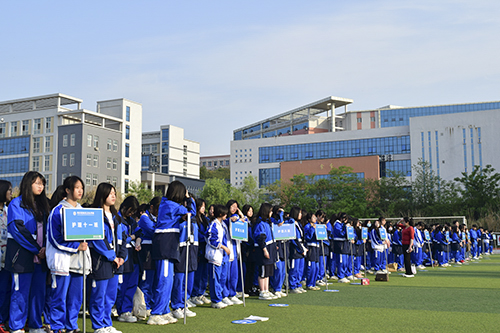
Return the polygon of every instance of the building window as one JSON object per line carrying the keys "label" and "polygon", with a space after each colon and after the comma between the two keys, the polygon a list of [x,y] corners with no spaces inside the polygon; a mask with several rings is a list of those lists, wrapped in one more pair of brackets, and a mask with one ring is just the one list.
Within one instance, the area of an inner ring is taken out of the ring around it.
{"label": "building window", "polygon": [[184,145],[183,147],[183,151],[184,155],[187,155],[188,149],[187,145]]}
{"label": "building window", "polygon": [[29,135],[29,120],[23,120],[22,123],[22,135]]}
{"label": "building window", "polygon": [[184,157],[183,160],[183,165],[186,166],[187,166],[187,157]]}
{"label": "building window", "polygon": [[45,125],[46,125],[45,133],[52,133],[52,117],[48,117],[47,119],[46,117],[46,121]]}
{"label": "building window", "polygon": [[110,151],[112,150],[112,141],[113,140],[109,139],[107,141],[107,150]]}
{"label": "building window", "polygon": [[94,155],[93,160],[93,165],[94,167],[98,167],[99,165],[99,155]]}
{"label": "building window", "polygon": [[10,136],[17,136],[18,128],[18,121],[13,121],[12,123],[11,121]]}
{"label": "building window", "polygon": [[117,152],[118,150],[118,142],[117,140],[113,140],[113,152]]}
{"label": "building window", "polygon": [[362,118],[357,118],[357,123],[362,123]]}
{"label": "building window", "polygon": [[229,166],[229,162],[230,164],[229,160],[226,160],[225,163],[226,166]]}
{"label": "building window", "polygon": [[129,180],[127,179],[125,179],[125,193],[128,193],[129,187]]}
{"label": "building window", "polygon": [[127,162],[129,161],[125,162],[125,175],[129,175],[129,162]]}
{"label": "building window", "polygon": [[62,184],[67,177],[67,174],[63,173],[62,176]]}
{"label": "building window", "polygon": [[40,156],[35,156],[36,157],[33,157],[32,162],[33,166],[32,164],[32,170],[35,171],[40,171]]}
{"label": "building window", "polygon": [[113,160],[112,168],[113,170],[117,170],[117,160],[115,157]]}
{"label": "building window", "polygon": [[34,119],[34,129],[33,134],[41,134],[42,120],[41,118],[37,119]]}
{"label": "building window", "polygon": [[87,154],[86,160],[86,164],[87,166],[91,166],[92,160],[92,154]]}
{"label": "building window", "polygon": [[62,157],[62,166],[65,167],[67,166],[67,154],[63,154]]}
{"label": "building window", "polygon": [[112,185],[115,187],[117,186],[117,177],[113,177]]}
{"label": "building window", "polygon": [[212,166],[212,162],[210,160],[208,163],[209,168],[210,167]]}
{"label": "building window", "polygon": [[6,124],[4,123],[0,123],[0,138],[2,138],[6,137]]}
{"label": "building window", "polygon": [[76,139],[76,135],[75,134],[71,134],[70,139],[70,146],[75,146],[76,142],[75,143]]}
{"label": "building window", "polygon": [[202,164],[205,168],[206,166],[206,162],[203,162]]}
{"label": "building window", "polygon": [[106,167],[107,169],[111,169],[112,165],[112,160],[109,156],[107,159]]}
{"label": "building window", "polygon": [[130,154],[129,149],[130,151],[130,146],[127,142],[127,144],[125,144],[125,157],[129,157]]}
{"label": "building window", "polygon": [[374,117],[370,117],[370,121],[373,122],[377,121],[376,120],[376,118]]}
{"label": "building window", "polygon": [[52,138],[51,136],[47,136],[46,138],[45,136],[45,152],[51,152],[51,138]]}
{"label": "building window", "polygon": [[51,157],[50,155],[46,155],[44,158],[44,171],[50,171],[50,157]]}
{"label": "building window", "polygon": [[63,136],[63,144],[62,142],[63,147],[67,147],[68,145],[68,136],[69,135],[65,134]]}
{"label": "building window", "polygon": [[126,106],[126,121],[130,121],[130,107],[128,106]]}
{"label": "building window", "polygon": [[94,136],[94,141],[93,139],[94,147],[95,148],[99,148],[99,136],[95,135]]}
{"label": "building window", "polygon": [[33,153],[40,153],[40,137],[36,137],[38,138],[33,138]]}
{"label": "building window", "polygon": [[93,174],[87,173],[86,176],[86,186],[90,186],[91,185],[92,175]]}
{"label": "building window", "polygon": [[93,174],[92,183],[93,186],[97,186],[98,184],[98,176],[97,174]]}
{"label": "building window", "polygon": [[169,139],[169,130],[168,128],[166,129],[162,129],[162,141],[168,141]]}
{"label": "building window", "polygon": [[109,183],[111,183],[111,176],[107,176],[106,178],[106,182]]}
{"label": "building window", "polygon": [[87,145],[88,147],[92,147],[92,139],[93,139],[91,134],[88,134],[87,137]]}
{"label": "building window", "polygon": [[187,174],[187,169],[183,169],[183,176],[185,176],[186,178]]}
{"label": "building window", "polygon": [[125,138],[125,139],[129,140],[130,138],[130,126],[128,125],[126,125]]}
{"label": "building window", "polygon": [[70,167],[74,166],[75,164],[75,153],[70,153]]}

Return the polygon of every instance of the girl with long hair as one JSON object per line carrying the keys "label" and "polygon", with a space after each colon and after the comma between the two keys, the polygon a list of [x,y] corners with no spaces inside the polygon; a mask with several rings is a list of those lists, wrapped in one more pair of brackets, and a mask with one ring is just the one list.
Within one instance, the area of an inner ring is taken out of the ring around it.
{"label": "girl with long hair", "polygon": [[7,213],[9,203],[12,199],[12,186],[10,182],[6,180],[0,180],[0,254],[0,319],[0,333],[8,332],[8,331],[5,325],[8,319],[10,303],[11,281],[11,273],[5,269],[5,258],[7,243],[7,238],[8,232],[7,228],[8,224]]}
{"label": "girl with long hair", "polygon": [[194,278],[194,284],[192,293],[191,302],[197,305],[210,304],[210,300],[204,296],[208,282],[208,262],[205,256],[207,231],[209,227],[209,219],[205,216],[206,203],[203,199],[199,198],[196,201],[196,205],[197,213],[195,219],[198,229],[198,239],[199,243],[197,256],[198,266]]}

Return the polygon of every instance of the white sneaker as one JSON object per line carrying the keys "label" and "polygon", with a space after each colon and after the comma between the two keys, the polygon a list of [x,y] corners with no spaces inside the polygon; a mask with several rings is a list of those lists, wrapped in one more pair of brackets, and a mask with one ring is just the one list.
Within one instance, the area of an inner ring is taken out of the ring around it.
{"label": "white sneaker", "polygon": [[210,299],[209,299],[204,295],[203,295],[198,298],[206,304],[208,304],[212,303]]}
{"label": "white sneaker", "polygon": [[[169,324],[169,321],[165,319],[164,319],[162,315],[151,315],[148,320],[147,323],[149,325],[165,325]],[[100,332],[95,331],[95,332],[99,333]]]}
{"label": "white sneaker", "polygon": [[288,295],[283,291],[280,292],[281,297],[285,297]]}
{"label": "white sneaker", "polygon": [[408,275],[406,274],[401,275],[406,278],[412,278],[415,276],[412,274]]}
{"label": "white sneaker", "polygon": [[186,303],[188,308],[195,307],[196,307],[196,303],[192,302],[191,299],[188,299]]}
{"label": "white sneaker", "polygon": [[[237,292],[236,296],[237,298],[241,298],[243,297],[243,293],[241,292]],[[244,294],[245,298],[248,298],[249,296],[249,294],[245,294],[247,293]]]}
{"label": "white sneaker", "polygon": [[421,265],[420,265],[416,268],[421,269],[425,269],[425,266]]}
{"label": "white sneaker", "polygon": [[346,278],[341,278],[343,279],[339,279],[338,282],[341,283],[349,283],[350,281]]}
{"label": "white sneaker", "polygon": [[329,278],[333,280],[338,280],[338,277],[334,275]]}
{"label": "white sneaker", "polygon": [[[188,308],[186,310],[186,316],[189,317],[195,317],[196,315],[196,313],[192,311]],[[181,310],[184,311],[184,309]]]}
{"label": "white sneaker", "polygon": [[324,281],[320,280],[316,282],[316,285],[319,286],[325,286],[326,284]]}
{"label": "white sneaker", "polygon": [[306,290],[302,287],[297,288],[299,289],[301,293],[305,293],[308,291]]}
{"label": "white sneaker", "polygon": [[107,332],[112,333],[122,333],[122,331],[118,331],[117,329],[112,326],[108,327],[106,327],[107,331]]}
{"label": "white sneaker", "polygon": [[267,292],[260,292],[259,299],[264,300],[271,300],[274,298]]}
{"label": "white sneaker", "polygon": [[289,293],[292,294],[298,294],[302,293],[299,288],[295,288],[297,289],[293,289],[289,290]]}
{"label": "white sneaker", "polygon": [[179,319],[183,319],[184,317],[184,312],[182,308],[177,308],[179,309],[176,309],[172,311],[172,316],[173,314],[174,318]]}
{"label": "white sneaker", "polygon": [[126,322],[131,323],[137,322],[137,317],[133,316],[131,312],[124,312],[126,313],[122,313],[118,318],[118,321],[122,322]]}
{"label": "white sneaker", "polygon": [[347,279],[351,281],[354,280],[354,276],[350,275],[352,276],[348,276]]}
{"label": "white sneaker", "polygon": [[267,291],[267,292],[273,299],[277,299],[280,298],[271,292]]}
{"label": "white sneaker", "polygon": [[118,317],[118,313],[116,308],[114,306],[111,311],[111,315],[115,317]]}
{"label": "white sneaker", "polygon": [[223,298],[222,302],[228,306],[231,306],[235,303],[231,302],[231,301],[228,297],[224,297],[226,298]]}
{"label": "white sneaker", "polygon": [[201,300],[201,296],[197,296],[199,297],[193,297],[191,298],[191,302],[197,305],[201,305],[205,304],[203,300]]}
{"label": "white sneaker", "polygon": [[[94,333],[108,333],[108,332],[107,328],[101,328],[94,330]],[[24,330],[17,330],[12,332],[13,333],[22,333],[20,332],[24,333]]]}
{"label": "white sneaker", "polygon": [[[30,328],[29,331],[31,333],[46,333],[46,332],[44,328],[40,328],[34,329],[35,328]],[[22,330],[17,330],[23,332],[25,331]]]}
{"label": "white sneaker", "polygon": [[233,296],[233,297],[229,299],[233,304],[238,305],[243,304],[243,300],[242,302],[239,298],[236,297],[238,296]]}
{"label": "white sneaker", "polygon": [[374,274],[374,271],[372,270],[367,270],[367,274]]}
{"label": "white sneaker", "polygon": [[171,312],[166,314],[165,314],[162,316],[164,320],[166,320],[168,324],[172,323],[176,323],[178,320],[174,317],[172,313]]}
{"label": "white sneaker", "polygon": [[221,301],[221,302],[216,303],[212,302],[211,307],[214,308],[218,309],[222,309],[226,307],[227,307],[227,305]]}

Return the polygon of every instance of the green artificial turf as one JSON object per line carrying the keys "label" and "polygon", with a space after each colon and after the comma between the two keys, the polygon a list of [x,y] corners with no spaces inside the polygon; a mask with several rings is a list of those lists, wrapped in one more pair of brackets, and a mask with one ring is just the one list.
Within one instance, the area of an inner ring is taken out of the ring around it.
{"label": "green artificial turf", "polygon": [[[114,326],[124,332],[303,332],[500,332],[500,255],[491,255],[484,258],[477,263],[443,269],[427,267],[426,272],[420,272],[413,278],[404,278],[398,273],[392,273],[388,282],[376,282],[373,275],[368,275],[370,286],[351,285],[334,282],[328,288],[340,291],[333,293],[318,291],[309,291],[303,294],[292,294],[285,298],[272,301],[262,301],[252,297],[246,300],[246,305],[233,306],[223,309],[213,309],[208,306],[199,306],[193,309],[198,315],[193,318],[188,318],[185,326],[181,320],[177,323],[164,326],[148,326],[144,320],[134,324],[114,322]],[[251,315],[269,317],[269,321],[246,325],[236,325],[231,322]],[[267,305],[271,303],[287,303],[290,307],[282,308],[272,308]],[[92,332],[90,320],[87,320],[87,331]]]}

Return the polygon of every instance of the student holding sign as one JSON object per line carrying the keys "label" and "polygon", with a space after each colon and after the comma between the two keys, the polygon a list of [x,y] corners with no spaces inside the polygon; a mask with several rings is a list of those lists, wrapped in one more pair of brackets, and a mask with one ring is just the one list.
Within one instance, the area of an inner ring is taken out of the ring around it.
{"label": "student holding sign", "polygon": [[308,251],[304,243],[304,232],[299,221],[302,219],[301,209],[295,205],[290,211],[289,218],[286,223],[293,224],[295,227],[295,239],[291,240],[290,249],[290,262],[289,279],[290,293],[300,293],[307,292],[302,287],[300,282],[304,271],[304,267],[305,257]]}
{"label": "student holding sign", "polygon": [[[276,242],[278,250],[277,254],[276,269],[274,275],[270,279],[270,283],[275,295],[279,298],[286,296],[286,293],[281,292],[283,284],[285,279],[286,273],[285,257],[284,253],[285,249],[285,242],[280,240]],[[280,206],[273,206],[273,213],[271,219],[273,225],[280,226],[284,225],[284,209]]]}
{"label": "student holding sign", "polygon": [[31,170],[24,175],[20,185],[21,195],[11,201],[9,206],[8,223],[8,237],[5,264],[5,268],[12,273],[11,303],[10,307],[9,324],[11,331],[15,333],[22,333],[28,318],[28,325],[31,333],[43,333],[42,313],[45,302],[47,268],[46,263],[46,224],[49,211],[49,204],[45,192],[46,181],[43,175]]}
{"label": "student holding sign", "polygon": [[335,265],[337,270],[338,282],[343,283],[349,283],[349,260],[350,248],[349,243],[347,239],[346,224],[347,220],[347,213],[339,213],[337,217],[338,217],[333,227],[333,237],[335,257]]}
{"label": "student holding sign", "polygon": [[65,179],[63,183],[63,188],[66,194],[66,199],[62,200],[52,211],[48,219],[47,230],[47,263],[52,275],[51,280],[51,297],[49,298],[50,320],[51,329],[55,332],[60,332],[64,329],[68,332],[76,332],[78,329],[77,321],[79,312],[83,299],[83,261],[85,260],[86,274],[90,274],[91,264],[90,253],[86,242],[70,241],[65,241],[64,237],[63,214],[63,209],[68,208],[82,208],[78,201],[83,197],[84,191],[84,185],[82,180],[76,176],[70,176]]}
{"label": "student holding sign", "polygon": [[308,214],[307,218],[308,222],[304,227],[304,236],[307,244],[308,250],[306,260],[306,286],[308,290],[319,290],[320,288],[316,286],[316,281],[318,274],[319,264],[318,266],[319,254],[319,243],[316,237],[316,225],[317,219],[315,214]]}

